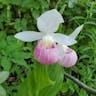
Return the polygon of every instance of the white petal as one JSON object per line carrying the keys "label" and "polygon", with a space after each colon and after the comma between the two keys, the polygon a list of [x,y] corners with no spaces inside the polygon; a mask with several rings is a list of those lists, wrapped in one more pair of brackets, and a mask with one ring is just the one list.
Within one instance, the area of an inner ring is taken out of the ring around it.
{"label": "white petal", "polygon": [[61,44],[58,44],[57,48],[58,46],[58,49],[60,58],[59,56],[59,58],[62,59],[64,57],[65,53],[65,51],[62,45]]}
{"label": "white petal", "polygon": [[20,40],[25,42],[29,42],[41,39],[43,35],[43,34],[39,32],[29,31],[24,31],[19,33],[18,32],[15,36],[15,38],[16,38]]}
{"label": "white petal", "polygon": [[56,32],[59,26],[59,24],[64,22],[62,15],[55,9],[51,9],[53,10],[50,10],[44,13],[38,18],[37,19],[37,25],[38,29],[42,32]]}
{"label": "white petal", "polygon": [[52,34],[53,38],[55,41],[56,42],[60,44],[62,44],[68,46],[72,45],[76,43],[76,40],[73,39],[68,36],[58,33],[54,34]]}
{"label": "white petal", "polygon": [[80,32],[82,29],[84,25],[85,24],[81,25],[75,29],[73,33],[69,35],[70,37],[71,38],[76,39],[76,37]]}

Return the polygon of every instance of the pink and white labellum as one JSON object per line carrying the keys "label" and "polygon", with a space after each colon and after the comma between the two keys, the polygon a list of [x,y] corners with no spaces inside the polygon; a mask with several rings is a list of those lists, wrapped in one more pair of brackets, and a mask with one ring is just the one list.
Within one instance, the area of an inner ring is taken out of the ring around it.
{"label": "pink and white labellum", "polygon": [[[74,32],[68,36],[60,33],[55,33],[58,29],[59,25],[62,23],[64,23],[64,20],[62,16],[56,9],[52,9],[52,10],[47,11],[41,15],[41,16],[37,18],[37,26],[40,32],[32,31],[24,31],[16,34],[15,37],[16,38],[25,42],[31,42],[36,40],[40,40],[39,41],[36,47],[35,46],[34,55],[36,60],[43,64],[52,64],[56,63],[59,59],[59,50],[61,49],[58,49],[56,44],[58,43],[59,44],[68,46],[72,45],[76,43],[76,39],[75,41],[77,35],[79,34],[83,27],[83,25],[80,26],[76,28]],[[63,53],[62,51],[61,53]]]}
{"label": "pink and white labellum", "polygon": [[52,64],[56,63],[59,59],[59,55],[57,45],[54,43],[49,47],[44,46],[42,43],[42,41],[39,41],[35,48],[34,52],[34,56],[36,60],[42,64]]}
{"label": "pink and white labellum", "polygon": [[59,60],[61,61],[59,61],[60,63],[63,67],[67,67],[67,68],[71,67],[75,65],[78,59],[77,55],[75,51],[69,48],[67,48],[65,52],[65,54],[63,58]]}

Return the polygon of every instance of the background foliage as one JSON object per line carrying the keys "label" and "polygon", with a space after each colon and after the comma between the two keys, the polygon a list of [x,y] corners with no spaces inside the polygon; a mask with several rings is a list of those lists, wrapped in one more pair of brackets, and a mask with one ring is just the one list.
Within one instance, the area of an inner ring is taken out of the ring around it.
{"label": "background foliage", "polygon": [[[28,30],[33,30],[38,31],[36,23],[36,18],[45,11],[51,9],[55,8],[59,11],[60,11],[63,16],[65,21],[63,25],[60,25],[60,27],[57,32],[59,32],[67,34],[71,33],[77,26],[82,24],[85,23],[84,29],[82,31],[79,35],[77,39],[78,43],[71,47],[78,53],[78,55],[79,59],[76,66],[68,69],[64,68],[66,72],[70,73],[71,74],[89,86],[94,88],[96,89],[96,61],[96,1],[94,0],[0,0],[0,70],[6,71],[10,71],[10,75],[7,81],[2,84],[2,86],[6,89],[7,93],[7,96],[16,96],[17,92],[19,91],[18,89],[18,85],[19,85],[24,81],[27,76],[28,78],[27,74],[29,71],[29,76],[34,73],[30,73],[30,70],[33,70],[35,66],[36,62],[34,59],[33,52],[35,44],[36,46],[36,42],[34,43],[24,43],[14,38],[14,34],[21,31]],[[94,96],[91,94],[86,92],[71,81],[68,79],[64,78],[64,83],[62,83],[62,88],[60,87],[59,93],[63,96]],[[43,93],[39,96],[49,96],[47,95],[43,95],[47,92]],[[49,83],[54,81],[54,78],[50,77],[53,81],[48,81]],[[45,77],[47,81],[48,77]],[[41,86],[43,85],[38,85]]]}

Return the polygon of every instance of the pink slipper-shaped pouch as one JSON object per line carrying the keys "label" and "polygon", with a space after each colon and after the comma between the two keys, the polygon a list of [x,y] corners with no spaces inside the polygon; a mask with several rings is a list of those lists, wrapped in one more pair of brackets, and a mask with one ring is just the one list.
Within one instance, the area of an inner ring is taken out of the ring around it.
{"label": "pink slipper-shaped pouch", "polygon": [[56,63],[59,59],[59,54],[57,46],[55,43],[50,47],[48,49],[46,46],[42,45],[43,44],[39,41],[35,48],[34,52],[34,56],[36,60],[42,64],[52,64]]}
{"label": "pink slipper-shaped pouch", "polygon": [[65,67],[71,67],[75,65],[77,61],[78,58],[76,52],[73,50],[69,48],[68,48],[65,53],[64,57],[63,58],[59,60],[61,65]]}

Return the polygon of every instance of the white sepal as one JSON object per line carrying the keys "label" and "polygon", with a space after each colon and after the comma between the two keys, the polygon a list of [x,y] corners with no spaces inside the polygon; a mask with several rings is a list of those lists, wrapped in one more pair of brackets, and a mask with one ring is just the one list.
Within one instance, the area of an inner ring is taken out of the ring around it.
{"label": "white sepal", "polygon": [[63,45],[69,46],[75,44],[77,41],[69,37],[69,36],[58,33],[54,34],[52,34],[53,38],[55,41],[56,42]]}
{"label": "white sepal", "polygon": [[22,41],[26,42],[30,42],[41,39],[43,35],[42,33],[33,31],[22,31],[24,32],[20,32],[15,35],[15,39],[16,38]]}
{"label": "white sepal", "polygon": [[51,9],[53,10],[50,10],[44,13],[38,18],[37,19],[37,25],[38,29],[42,32],[56,32],[59,26],[59,24],[64,22],[62,15],[55,9]]}
{"label": "white sepal", "polygon": [[69,35],[71,37],[69,38],[76,39],[77,35],[79,34],[82,29],[84,25],[83,23],[82,25],[81,25],[75,29],[73,33]]}

